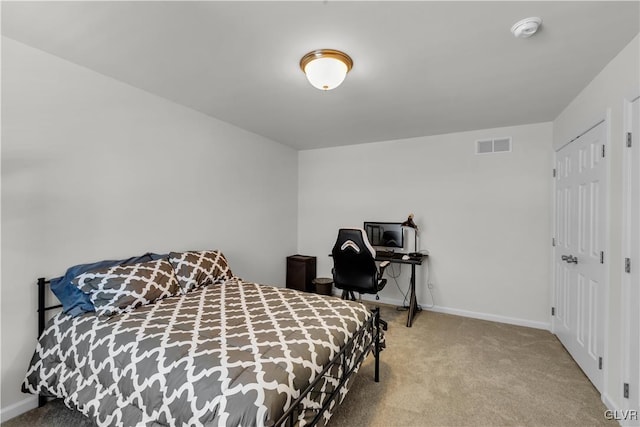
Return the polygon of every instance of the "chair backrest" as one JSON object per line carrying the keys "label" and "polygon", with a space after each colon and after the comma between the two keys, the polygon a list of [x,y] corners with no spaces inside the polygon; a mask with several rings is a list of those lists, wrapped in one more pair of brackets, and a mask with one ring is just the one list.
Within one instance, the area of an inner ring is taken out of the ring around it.
{"label": "chair backrest", "polygon": [[357,228],[344,228],[339,230],[337,239],[332,251],[332,256],[334,264],[333,273],[333,278],[335,286],[340,289],[355,291],[359,293],[378,293],[378,272],[375,260],[376,253],[369,241],[364,230]]}

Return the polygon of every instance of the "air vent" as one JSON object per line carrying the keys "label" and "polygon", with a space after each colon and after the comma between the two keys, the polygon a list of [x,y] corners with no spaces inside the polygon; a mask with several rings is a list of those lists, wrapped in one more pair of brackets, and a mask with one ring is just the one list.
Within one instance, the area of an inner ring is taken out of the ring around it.
{"label": "air vent", "polygon": [[504,152],[511,152],[511,137],[506,137],[504,138],[500,138],[481,140],[476,140],[476,154],[484,154]]}

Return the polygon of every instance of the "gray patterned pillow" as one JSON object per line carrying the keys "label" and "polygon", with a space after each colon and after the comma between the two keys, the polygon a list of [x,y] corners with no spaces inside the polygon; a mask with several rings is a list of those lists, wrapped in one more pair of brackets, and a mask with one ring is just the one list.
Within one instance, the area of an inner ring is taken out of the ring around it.
{"label": "gray patterned pillow", "polygon": [[86,272],[76,277],[72,283],[77,286],[84,292],[89,294],[98,314],[108,316],[119,313],[130,311],[137,307],[148,304],[160,299],[179,293],[179,285],[171,265],[165,258],[147,262],[128,265],[122,265]]}
{"label": "gray patterned pillow", "polygon": [[178,253],[173,251],[169,255],[169,260],[173,267],[183,293],[186,293],[198,287],[209,284],[216,283],[222,283],[233,276],[226,259],[221,251],[216,250],[212,251],[190,251]]}

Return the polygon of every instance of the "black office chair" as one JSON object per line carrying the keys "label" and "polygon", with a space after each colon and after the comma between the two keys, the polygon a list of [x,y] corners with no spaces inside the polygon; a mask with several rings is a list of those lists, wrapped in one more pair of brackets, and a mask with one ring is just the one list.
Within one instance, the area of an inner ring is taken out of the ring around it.
{"label": "black office chair", "polygon": [[371,245],[364,230],[356,228],[344,228],[339,230],[337,239],[332,251],[334,266],[332,270],[334,283],[337,288],[342,289],[342,299],[356,300],[354,292],[361,294],[375,294],[378,300],[377,293],[385,287],[387,281],[383,276],[385,268],[389,265],[389,261],[381,262],[379,270],[376,266],[375,260],[376,252]]}

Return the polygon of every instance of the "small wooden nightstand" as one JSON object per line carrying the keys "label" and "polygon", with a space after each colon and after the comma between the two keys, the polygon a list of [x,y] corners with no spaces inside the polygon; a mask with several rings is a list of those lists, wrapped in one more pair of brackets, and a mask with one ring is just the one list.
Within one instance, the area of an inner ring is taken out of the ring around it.
{"label": "small wooden nightstand", "polygon": [[298,255],[287,256],[286,287],[289,288],[309,292],[314,292],[314,286],[312,282],[316,277],[316,257],[312,256]]}

